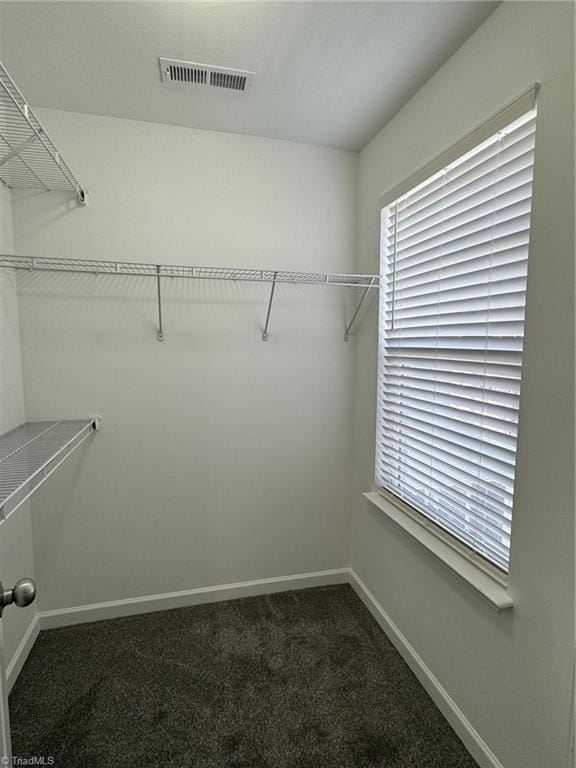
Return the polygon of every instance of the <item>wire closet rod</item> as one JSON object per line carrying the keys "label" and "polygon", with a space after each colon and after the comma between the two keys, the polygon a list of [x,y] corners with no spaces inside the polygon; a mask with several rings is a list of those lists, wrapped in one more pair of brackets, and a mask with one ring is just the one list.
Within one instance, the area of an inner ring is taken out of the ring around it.
{"label": "wire closet rod", "polygon": [[262,340],[267,341],[274,291],[277,283],[294,284],[327,285],[349,288],[365,288],[360,301],[344,332],[344,340],[348,342],[355,322],[370,293],[380,286],[380,276],[370,274],[320,273],[256,269],[154,264],[147,263],[41,257],[30,257],[4,254],[0,256],[0,268],[32,271],[91,274],[95,275],[136,276],[154,277],[156,281],[158,310],[158,325],[157,340],[164,341],[161,278],[175,278],[253,282],[271,284],[271,289],[265,325],[262,334]]}

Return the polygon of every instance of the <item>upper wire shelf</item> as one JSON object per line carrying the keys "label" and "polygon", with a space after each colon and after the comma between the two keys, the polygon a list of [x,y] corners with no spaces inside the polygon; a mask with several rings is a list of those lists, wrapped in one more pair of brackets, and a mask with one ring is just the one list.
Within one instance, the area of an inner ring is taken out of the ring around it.
{"label": "upper wire shelf", "polygon": [[48,271],[116,275],[124,275],[199,279],[243,281],[271,283],[300,283],[338,285],[348,287],[379,287],[379,275],[321,273],[234,268],[176,265],[158,265],[146,263],[40,257],[29,257],[13,255],[0,255],[0,267],[34,271]]}
{"label": "upper wire shelf", "polygon": [[344,340],[348,341],[353,332],[357,320],[372,291],[380,287],[380,276],[371,274],[348,274],[303,272],[256,269],[157,264],[80,259],[72,259],[45,257],[30,257],[14,255],[0,255],[0,268],[35,271],[70,273],[140,276],[155,278],[158,310],[157,340],[164,341],[161,280],[165,278],[176,278],[254,282],[271,284],[265,323],[261,333],[262,341],[268,341],[268,335],[272,305],[277,284],[300,284],[340,286],[350,288],[364,288],[361,299],[344,331]]}
{"label": "upper wire shelf", "polygon": [[0,437],[0,523],[8,517],[59,467],[61,463],[95,431],[99,428],[101,420],[99,416],[90,419],[30,422],[18,427]]}
{"label": "upper wire shelf", "polygon": [[2,63],[0,63],[0,178],[9,188],[21,188],[45,191],[57,190],[73,192],[81,204],[86,203],[86,193],[67,164],[62,158],[43,127]]}

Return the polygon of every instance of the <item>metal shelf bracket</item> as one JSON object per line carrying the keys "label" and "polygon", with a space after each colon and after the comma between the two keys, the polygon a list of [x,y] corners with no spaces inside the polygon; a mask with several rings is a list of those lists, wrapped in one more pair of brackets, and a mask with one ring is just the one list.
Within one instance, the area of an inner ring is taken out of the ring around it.
{"label": "metal shelf bracket", "polygon": [[268,331],[271,312],[272,305],[275,291],[276,284],[277,272],[274,272],[273,277],[270,293],[268,306],[265,324],[262,334],[262,341],[267,342],[269,337],[268,336]]}
{"label": "metal shelf bracket", "polygon": [[352,333],[352,329],[357,318],[368,297],[370,292],[375,286],[376,277],[372,277],[369,285],[365,289],[363,293],[359,303],[350,321],[345,330],[344,337],[344,341],[349,341],[350,336]]}
{"label": "metal shelf bracket", "polygon": [[158,315],[158,324],[157,339],[160,343],[164,341],[162,307],[161,278],[160,275],[161,269],[160,265],[157,265],[156,268],[157,293]]}

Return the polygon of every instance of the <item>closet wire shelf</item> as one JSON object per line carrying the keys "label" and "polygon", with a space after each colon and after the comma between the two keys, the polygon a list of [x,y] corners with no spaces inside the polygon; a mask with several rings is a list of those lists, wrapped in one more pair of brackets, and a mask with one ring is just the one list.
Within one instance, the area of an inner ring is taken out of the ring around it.
{"label": "closet wire shelf", "polygon": [[28,422],[1,436],[0,437],[0,523],[7,519],[73,452],[100,427],[101,417],[93,417],[89,419]]}
{"label": "closet wire shelf", "polygon": [[158,319],[157,337],[159,341],[164,341],[161,278],[174,278],[239,281],[271,284],[266,320],[262,333],[262,340],[267,341],[274,292],[277,284],[302,284],[340,286],[346,288],[364,288],[363,293],[350,321],[345,329],[344,340],[348,341],[355,323],[371,292],[377,290],[380,285],[380,276],[371,274],[349,274],[285,271],[276,270],[157,264],[100,260],[56,258],[50,257],[30,257],[14,255],[0,255],[0,268],[34,271],[111,275],[145,276],[155,278],[157,287]]}
{"label": "closet wire shelf", "polygon": [[73,192],[82,206],[86,203],[86,193],[67,164],[63,159],[38,119],[2,63],[0,63],[0,178],[8,188],[19,188],[46,191],[56,190]]}
{"label": "closet wire shelf", "polygon": [[230,268],[182,265],[159,265],[147,263],[41,257],[29,257],[13,255],[0,255],[0,267],[34,271],[47,271],[114,275],[124,275],[200,279],[212,279],[273,283],[301,283],[338,285],[346,287],[378,287],[379,275],[323,273],[267,270],[263,269]]}

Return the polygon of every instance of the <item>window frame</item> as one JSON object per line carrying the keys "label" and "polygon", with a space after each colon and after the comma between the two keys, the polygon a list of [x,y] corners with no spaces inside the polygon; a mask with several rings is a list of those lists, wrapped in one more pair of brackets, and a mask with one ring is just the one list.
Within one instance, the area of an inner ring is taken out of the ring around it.
{"label": "window frame", "polygon": [[[379,198],[380,222],[383,209],[439,172],[528,112],[537,108],[537,98],[540,87],[540,83],[536,83],[479,125],[414,173]],[[375,480],[373,489],[379,497],[391,504],[441,542],[496,582],[505,589],[508,583],[513,560],[512,555],[513,523],[510,538],[508,570],[504,571],[455,535],[389,489],[381,486]],[[442,559],[441,548],[426,544],[419,535],[417,537],[424,546]],[[376,466],[379,448],[377,428],[376,433],[374,466]],[[385,507],[373,499],[374,494],[365,494],[373,504],[385,511]],[[518,476],[518,464],[516,460],[516,475],[514,483],[514,496],[515,498]],[[474,580],[461,573],[465,579],[473,584]],[[410,526],[401,524],[403,528],[409,532]],[[518,456],[518,437],[515,448]],[[520,434],[520,422],[518,418],[518,434]],[[382,266],[380,253],[379,263],[381,272]],[[380,352],[378,348],[378,364],[380,361]],[[512,510],[516,506],[513,501]]]}

